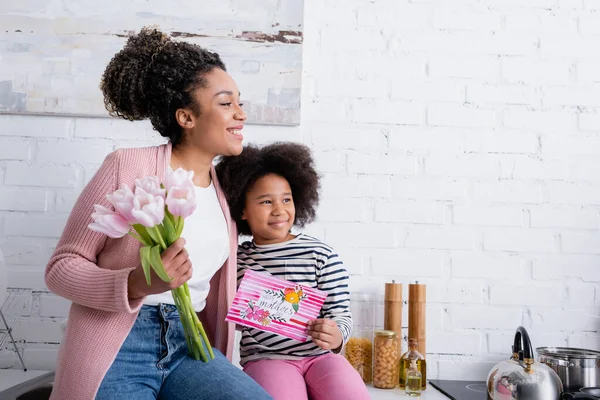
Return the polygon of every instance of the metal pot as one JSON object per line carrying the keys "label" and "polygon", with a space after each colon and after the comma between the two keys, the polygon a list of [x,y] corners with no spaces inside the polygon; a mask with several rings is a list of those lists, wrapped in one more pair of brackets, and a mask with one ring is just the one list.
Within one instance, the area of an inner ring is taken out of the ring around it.
{"label": "metal pot", "polygon": [[489,374],[487,382],[488,400],[501,400],[505,399],[526,400],[559,400],[562,392],[562,384],[556,372],[546,365],[535,361],[529,336],[524,327],[519,327],[516,331],[513,348],[513,355],[510,360],[504,361],[495,366]]}
{"label": "metal pot", "polygon": [[563,384],[565,391],[576,391],[583,387],[593,387],[600,386],[600,352],[591,350],[575,348],[561,347],[541,347],[536,349],[540,362],[544,363],[554,370],[560,378]]}

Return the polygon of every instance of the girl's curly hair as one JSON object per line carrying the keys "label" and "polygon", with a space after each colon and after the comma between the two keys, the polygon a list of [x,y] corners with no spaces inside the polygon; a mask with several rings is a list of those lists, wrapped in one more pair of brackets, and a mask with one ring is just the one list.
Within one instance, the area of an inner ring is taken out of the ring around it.
{"label": "girl's curly hair", "polygon": [[245,206],[246,194],[259,179],[270,174],[276,174],[286,179],[291,187],[295,210],[295,226],[302,227],[308,223],[314,221],[319,200],[319,191],[320,187],[319,176],[316,170],[310,149],[305,145],[287,142],[278,142],[261,147],[250,145],[245,146],[243,152],[237,156],[226,156],[222,157],[216,167],[217,177],[228,201],[232,218],[236,221],[239,235],[251,235],[250,229],[246,221],[241,219]]}
{"label": "girl's curly hair", "polygon": [[199,107],[193,96],[194,90],[206,86],[205,75],[215,68],[226,69],[219,55],[194,44],[172,41],[170,37],[156,29],[145,27],[136,35],[129,38],[124,48],[115,55],[109,63],[102,76],[100,88],[103,93],[105,106],[111,116],[120,117],[131,121],[149,118],[155,130],[172,142],[174,147],[182,140],[182,130],[175,118],[175,111],[180,108],[191,108],[196,114],[200,112]]}

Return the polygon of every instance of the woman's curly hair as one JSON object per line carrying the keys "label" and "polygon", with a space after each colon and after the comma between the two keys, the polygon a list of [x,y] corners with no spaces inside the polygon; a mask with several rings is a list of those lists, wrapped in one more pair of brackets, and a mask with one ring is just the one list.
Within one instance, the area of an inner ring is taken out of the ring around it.
{"label": "woman's curly hair", "polygon": [[295,210],[295,218],[294,225],[301,227],[308,223],[314,221],[319,200],[319,190],[320,186],[319,177],[309,148],[302,144],[286,142],[278,142],[260,147],[252,145],[245,146],[241,154],[237,156],[223,156],[216,167],[217,177],[228,201],[232,217],[236,222],[239,235],[252,235],[247,221],[241,219],[245,206],[246,194],[259,179],[270,174],[276,174],[286,179],[291,187]]}
{"label": "woman's curly hair", "polygon": [[174,147],[181,142],[182,130],[175,119],[175,111],[180,108],[190,108],[196,113],[200,112],[199,107],[193,96],[194,90],[206,86],[205,75],[215,68],[226,69],[219,55],[194,44],[173,41],[165,34],[156,29],[145,27],[136,35],[129,38],[124,48],[113,57],[104,71],[100,85],[106,108],[111,116],[120,117],[131,121],[149,118],[154,128],[163,136],[169,138]]}

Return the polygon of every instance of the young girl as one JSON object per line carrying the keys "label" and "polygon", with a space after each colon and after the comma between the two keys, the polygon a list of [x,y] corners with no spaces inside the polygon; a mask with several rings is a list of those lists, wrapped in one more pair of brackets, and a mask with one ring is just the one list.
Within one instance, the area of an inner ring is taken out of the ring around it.
{"label": "young girl", "polygon": [[243,370],[257,381],[276,400],[314,399],[370,399],[361,377],[339,353],[351,334],[352,321],[349,306],[348,276],[340,259],[331,247],[308,235],[291,233],[292,226],[301,227],[314,220],[318,199],[319,180],[309,149],[303,145],[291,143],[276,143],[264,147],[246,146],[240,156],[223,158],[216,168],[218,177],[230,205],[231,213],[241,235],[253,235],[253,240],[244,243],[238,247],[238,285],[247,269],[263,272],[312,288],[317,288],[328,294],[318,319],[310,321],[308,331],[313,341],[301,342],[271,333],[252,328],[243,328],[240,350]]}

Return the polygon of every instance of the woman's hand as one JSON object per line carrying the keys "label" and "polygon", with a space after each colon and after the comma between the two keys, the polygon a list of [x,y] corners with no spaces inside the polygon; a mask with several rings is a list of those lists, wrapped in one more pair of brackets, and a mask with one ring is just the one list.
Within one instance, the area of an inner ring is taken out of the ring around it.
{"label": "woman's hand", "polygon": [[308,334],[311,336],[314,343],[321,348],[325,350],[331,350],[339,348],[342,344],[343,340],[342,334],[335,321],[328,319],[317,319],[308,322]]}
{"label": "woman's hand", "polygon": [[192,276],[192,267],[188,253],[185,249],[185,241],[182,237],[175,242],[160,255],[167,275],[173,279],[169,282],[165,282],[157,276],[155,272],[151,269],[151,285],[147,285],[142,266],[140,265],[130,273],[128,283],[128,297],[132,299],[144,297],[153,294],[157,294],[172,290],[180,286],[189,280]]}

